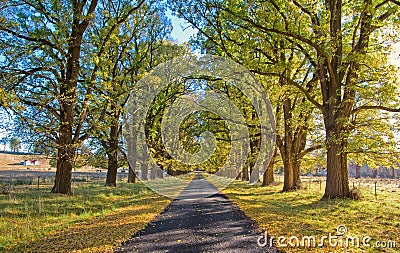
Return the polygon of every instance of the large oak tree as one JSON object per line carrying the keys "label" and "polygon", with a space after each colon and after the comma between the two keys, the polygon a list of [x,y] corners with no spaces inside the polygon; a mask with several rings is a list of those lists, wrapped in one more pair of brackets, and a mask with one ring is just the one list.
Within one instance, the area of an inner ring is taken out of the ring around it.
{"label": "large oak tree", "polygon": [[[392,69],[387,63],[388,45],[394,42],[387,34],[389,30],[396,34],[398,24],[396,17],[399,12],[399,2],[394,0],[385,0],[376,2],[369,0],[344,2],[340,0],[314,1],[236,1],[213,1],[201,2],[193,0],[189,2],[175,1],[174,9],[182,16],[186,18],[194,27],[198,28],[207,39],[207,45],[216,44],[227,55],[240,61],[243,55],[250,54],[255,57],[256,49],[255,44],[262,43],[272,51],[280,48],[282,43],[269,43],[268,38],[277,38],[272,41],[283,41],[283,45],[293,44],[292,48],[286,46],[284,56],[290,56],[292,52],[306,57],[306,64],[312,68],[309,74],[318,86],[317,93],[312,92],[306,87],[300,85],[283,71],[271,73],[272,76],[277,76],[285,83],[297,88],[311,104],[321,112],[324,124],[327,167],[327,182],[324,198],[347,197],[349,192],[347,164],[349,138],[354,128],[352,121],[353,115],[365,110],[384,110],[398,113],[397,102],[396,79]],[[242,32],[242,37],[236,36],[240,50],[231,52],[232,39],[239,30],[256,31],[265,36],[255,37]]]}
{"label": "large oak tree", "polygon": [[[2,5],[0,16],[1,21],[0,30],[1,75],[3,88],[11,95],[9,107],[29,127],[40,133],[45,133],[48,138],[54,141],[57,152],[57,169],[53,193],[71,194],[71,178],[76,149],[89,135],[92,130],[88,126],[86,121],[88,113],[95,108],[91,107],[92,96],[99,68],[95,60],[101,58],[105,52],[106,46],[93,47],[93,37],[86,31],[96,22],[101,22],[101,28],[102,32],[100,38],[104,44],[113,39],[111,35],[127,17],[140,8],[144,1],[135,2],[127,1],[75,0],[67,1],[62,0],[52,1],[26,0],[22,1],[9,1]],[[110,8],[120,11],[114,16],[108,16],[106,11]]]}

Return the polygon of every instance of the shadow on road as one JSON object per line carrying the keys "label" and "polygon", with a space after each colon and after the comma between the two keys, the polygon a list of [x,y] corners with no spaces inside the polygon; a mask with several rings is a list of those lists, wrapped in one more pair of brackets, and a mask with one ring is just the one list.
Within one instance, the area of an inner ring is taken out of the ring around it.
{"label": "shadow on road", "polygon": [[274,248],[258,247],[257,240],[260,235],[256,226],[248,217],[223,194],[219,193],[210,195],[210,192],[217,192],[215,186],[198,174],[182,192],[177,200],[175,200],[167,207],[165,211],[143,229],[134,235],[119,248],[114,252],[272,252],[279,252]]}

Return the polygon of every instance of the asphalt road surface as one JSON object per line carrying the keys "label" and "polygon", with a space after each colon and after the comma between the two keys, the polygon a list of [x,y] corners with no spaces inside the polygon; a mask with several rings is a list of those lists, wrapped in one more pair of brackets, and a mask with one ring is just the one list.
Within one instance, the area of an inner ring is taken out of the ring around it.
{"label": "asphalt road surface", "polygon": [[134,235],[120,246],[115,252],[242,252],[279,252],[274,248],[262,247],[258,246],[257,241],[260,234],[257,228],[251,220],[243,214],[243,212],[222,194],[216,194],[206,197],[209,192],[216,192],[216,187],[198,174],[182,192],[180,198],[174,201],[167,207],[165,211],[158,216],[143,229]]}

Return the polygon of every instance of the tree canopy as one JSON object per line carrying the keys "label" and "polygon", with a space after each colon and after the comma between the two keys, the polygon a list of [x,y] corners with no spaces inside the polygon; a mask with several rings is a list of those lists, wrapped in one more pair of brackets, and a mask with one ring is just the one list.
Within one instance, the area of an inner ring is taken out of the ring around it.
{"label": "tree canopy", "polygon": [[[118,1],[95,0],[15,1],[11,0],[0,3],[0,104],[14,115],[21,134],[32,135],[35,149],[56,155],[57,162],[56,180],[52,192],[71,194],[71,175],[78,149],[107,160],[107,186],[116,186],[116,172],[121,163],[126,164],[126,154],[120,136],[125,106],[130,96],[135,96],[137,82],[159,64],[179,56],[191,53],[187,45],[178,45],[170,40],[171,23],[166,14],[167,8],[199,31],[190,41],[193,48],[203,53],[220,55],[231,59],[253,72],[271,101],[276,121],[277,138],[272,160],[261,165],[268,168],[263,180],[272,184],[274,163],[280,162],[284,168],[284,192],[303,188],[300,177],[302,167],[317,163],[327,167],[327,182],[324,198],[349,197],[348,162],[374,167],[383,166],[398,166],[398,115],[400,111],[398,70],[389,60],[392,45],[399,41],[399,24],[400,2],[395,0],[374,1],[370,0],[343,1],[339,0],[269,0],[265,1],[251,0],[242,1],[230,0],[172,0],[165,3],[156,0]],[[249,133],[250,153],[238,179],[252,181],[252,171],[258,169],[255,162],[260,154],[261,129],[257,110],[241,91],[223,80],[202,76],[204,83],[192,78],[171,84],[160,92],[154,100],[146,117],[146,139],[156,163],[172,174],[175,167],[184,170],[203,169],[213,174],[229,156],[231,147],[228,127],[218,115],[206,110],[197,111],[185,118],[180,127],[180,142],[188,152],[195,153],[199,150],[202,132],[212,132],[217,140],[216,153],[204,164],[197,166],[178,164],[166,151],[160,131],[161,122],[168,108],[180,97],[196,90],[200,92],[211,91],[226,95],[244,116]],[[129,163],[132,178],[139,167],[135,160]],[[147,164],[140,167],[147,178]]]}

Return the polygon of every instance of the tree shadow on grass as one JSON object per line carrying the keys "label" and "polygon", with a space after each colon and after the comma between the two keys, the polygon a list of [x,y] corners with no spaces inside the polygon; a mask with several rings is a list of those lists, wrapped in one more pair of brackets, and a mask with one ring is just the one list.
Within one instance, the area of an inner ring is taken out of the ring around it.
{"label": "tree shadow on grass", "polygon": [[112,248],[117,246],[132,234],[141,229],[162,210],[163,210],[168,202],[166,199],[157,199],[153,198],[151,201],[146,199],[138,202],[136,206],[127,207],[105,215],[87,219],[70,224],[63,228],[54,231],[43,237],[30,242],[23,243],[6,250],[8,252],[69,252],[81,250],[87,250],[93,252],[103,252],[105,251],[112,252]]}
{"label": "tree shadow on grass", "polygon": [[[256,187],[253,192],[248,192],[249,188],[243,191],[234,191],[227,194],[233,201],[239,204],[250,217],[262,217],[262,224],[269,224],[275,222],[281,222],[285,227],[287,231],[291,230],[296,231],[301,230],[311,233],[321,233],[321,230],[315,224],[334,215],[339,216],[336,221],[345,221],[347,217],[340,217],[341,211],[354,210],[358,210],[358,203],[349,199],[321,199],[319,195],[314,192],[309,192],[305,190],[294,192],[278,192],[277,189],[271,188],[261,192]],[[338,224],[331,228],[335,229]]]}

